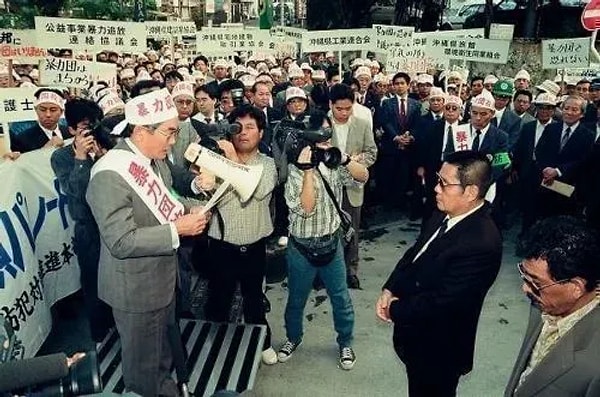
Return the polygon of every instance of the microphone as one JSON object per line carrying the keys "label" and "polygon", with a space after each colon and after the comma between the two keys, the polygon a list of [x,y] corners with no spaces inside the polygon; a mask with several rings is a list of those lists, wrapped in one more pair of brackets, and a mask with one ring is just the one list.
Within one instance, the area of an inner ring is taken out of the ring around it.
{"label": "microphone", "polygon": [[67,356],[63,353],[58,353],[50,355],[20,360],[14,360],[0,364],[0,392],[5,392],[27,387],[33,386],[54,380],[63,378],[69,374],[69,369],[67,363]]}

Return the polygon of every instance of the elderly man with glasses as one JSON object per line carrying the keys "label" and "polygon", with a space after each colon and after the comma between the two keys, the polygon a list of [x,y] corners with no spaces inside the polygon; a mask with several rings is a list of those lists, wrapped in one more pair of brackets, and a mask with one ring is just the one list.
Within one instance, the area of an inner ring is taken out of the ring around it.
{"label": "elderly man with glasses", "polygon": [[564,216],[545,219],[532,227],[524,245],[525,259],[517,266],[523,282],[522,290],[533,303],[524,339],[505,393],[505,397],[556,396],[573,396],[590,397],[600,395],[600,373],[597,366],[600,355],[600,300],[596,290],[600,276],[598,261],[600,254],[598,235],[586,227],[583,222],[574,218]]}

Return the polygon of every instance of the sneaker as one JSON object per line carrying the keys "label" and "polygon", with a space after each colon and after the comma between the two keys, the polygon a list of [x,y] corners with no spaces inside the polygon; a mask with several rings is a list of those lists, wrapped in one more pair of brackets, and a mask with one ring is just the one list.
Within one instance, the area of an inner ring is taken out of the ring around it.
{"label": "sneaker", "polygon": [[289,240],[287,236],[281,236],[277,241],[277,245],[281,247],[287,247],[288,243],[288,239]]}
{"label": "sneaker", "polygon": [[342,347],[344,348],[340,349],[340,354],[339,363],[342,369],[347,370],[351,370],[353,367],[356,361],[356,356],[352,348],[353,347]]}
{"label": "sneaker", "polygon": [[277,363],[278,362],[278,358],[277,354],[273,348],[269,347],[268,349],[262,351],[262,362],[267,365],[273,365]]}
{"label": "sneaker", "polygon": [[279,362],[286,362],[292,355],[297,348],[301,345],[302,341],[295,343],[292,342],[288,340],[281,346],[277,354]]}

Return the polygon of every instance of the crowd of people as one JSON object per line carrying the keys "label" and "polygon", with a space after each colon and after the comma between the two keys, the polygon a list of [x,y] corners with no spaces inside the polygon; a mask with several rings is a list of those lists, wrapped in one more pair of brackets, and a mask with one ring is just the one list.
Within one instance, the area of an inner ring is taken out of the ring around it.
{"label": "crowd of people", "polygon": [[[22,153],[54,146],[51,165],[66,196],[75,225],[74,239],[93,340],[99,343],[114,324],[121,337],[124,381],[127,389],[143,395],[178,395],[170,374],[171,361],[166,329],[181,317],[195,317],[190,308],[191,276],[198,271],[209,281],[206,320],[228,322],[233,294],[239,286],[242,296],[244,321],[268,327],[261,360],[267,365],[288,361],[303,341],[303,313],[311,289],[325,288],[332,304],[341,369],[352,370],[357,358],[353,349],[354,311],[348,289],[360,289],[359,231],[376,205],[403,211],[412,220],[422,219],[422,231],[414,246],[406,252],[385,284],[375,309],[379,318],[394,323],[394,348],[407,367],[410,396],[454,396],[460,376],[471,371],[477,323],[485,295],[495,280],[502,259],[502,231],[521,220],[518,251],[525,258],[519,268],[527,295],[547,317],[533,316],[539,330],[530,329],[506,395],[522,396],[549,395],[567,385],[574,395],[599,395],[599,377],[584,364],[598,351],[598,327],[590,331],[575,376],[543,382],[556,346],[571,334],[547,330],[568,317],[568,329],[597,323],[598,244],[594,229],[600,229],[600,182],[595,171],[600,171],[600,80],[546,80],[535,85],[525,69],[512,78],[491,75],[466,77],[462,71],[433,71],[411,75],[400,70],[389,74],[376,59],[354,59],[346,69],[332,53],[311,53],[304,59],[268,56],[210,60],[201,54],[190,61],[177,46],[129,56],[103,51],[96,60],[117,64],[117,86],[99,80],[81,92],[41,86],[35,95],[36,124],[10,136],[11,150],[3,158],[16,162]],[[262,168],[260,179],[249,200],[230,185],[213,210],[205,211],[203,205],[227,180],[193,164],[185,155],[188,146],[196,142],[235,163]],[[269,241],[286,248],[288,294],[284,320],[287,340],[277,350],[273,349],[263,289]],[[0,69],[0,85],[36,86],[40,74],[32,65],[14,64],[14,70]],[[63,49],[58,56],[86,57]]]}

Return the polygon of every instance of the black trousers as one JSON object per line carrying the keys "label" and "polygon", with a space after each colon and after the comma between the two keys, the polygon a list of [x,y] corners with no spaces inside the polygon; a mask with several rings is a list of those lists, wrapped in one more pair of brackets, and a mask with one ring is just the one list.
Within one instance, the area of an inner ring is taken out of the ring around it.
{"label": "black trousers", "polygon": [[260,240],[253,244],[240,246],[209,238],[209,267],[208,271],[209,287],[209,295],[206,306],[206,316],[208,320],[218,322],[227,322],[233,296],[235,292],[237,283],[239,283],[243,300],[243,307],[244,319],[246,323],[267,325],[267,333],[264,346],[266,348],[271,347],[271,332],[267,322],[262,287],[266,269],[266,250],[265,239]]}
{"label": "black trousers", "polygon": [[406,363],[406,367],[408,378],[409,397],[455,397],[460,376],[460,372],[458,369],[432,362],[431,365],[415,364]]}
{"label": "black trousers", "polygon": [[273,235],[277,237],[286,236],[288,235],[289,221],[288,217],[289,213],[289,210],[286,203],[284,193],[284,184],[277,185],[273,191],[272,199],[274,204],[274,230]]}

